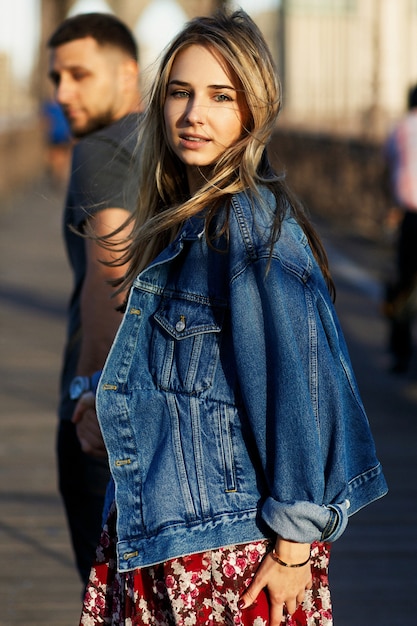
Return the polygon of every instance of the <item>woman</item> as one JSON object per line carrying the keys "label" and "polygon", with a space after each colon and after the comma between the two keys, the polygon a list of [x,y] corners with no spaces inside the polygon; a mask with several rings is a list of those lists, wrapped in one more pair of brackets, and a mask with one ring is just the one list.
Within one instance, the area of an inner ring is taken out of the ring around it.
{"label": "woman", "polygon": [[327,574],[329,543],[342,535],[348,516],[387,491],[330,296],[332,289],[324,251],[305,215],[291,200],[281,179],[273,173],[265,150],[279,111],[279,90],[270,54],[257,27],[243,11],[192,20],[171,44],[161,63],[141,132],[140,191],[131,244],[124,253],[131,266],[119,288],[131,287],[124,318],[98,385],[97,408],[116,488],[115,506],[111,509],[85,598],[81,624],[252,624],[328,625],[332,623]]}

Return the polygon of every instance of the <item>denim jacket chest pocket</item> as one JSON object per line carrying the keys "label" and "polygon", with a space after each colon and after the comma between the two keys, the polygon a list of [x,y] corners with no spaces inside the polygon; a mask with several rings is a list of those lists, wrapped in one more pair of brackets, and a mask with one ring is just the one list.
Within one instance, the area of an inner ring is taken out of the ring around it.
{"label": "denim jacket chest pocket", "polygon": [[209,389],[212,385],[217,365],[219,360],[221,333],[226,307],[212,306],[208,303],[196,302],[185,299],[171,299],[165,298],[153,317],[154,322],[151,340],[151,372],[157,386],[163,390],[191,394],[197,394]]}

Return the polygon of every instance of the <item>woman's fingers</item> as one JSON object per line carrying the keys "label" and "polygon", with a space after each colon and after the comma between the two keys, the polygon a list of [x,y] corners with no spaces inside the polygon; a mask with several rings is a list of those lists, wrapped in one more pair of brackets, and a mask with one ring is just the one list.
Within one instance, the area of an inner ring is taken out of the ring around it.
{"label": "woman's fingers", "polygon": [[238,603],[238,607],[242,610],[250,606],[255,603],[258,596],[260,592],[263,587],[256,584],[256,580],[254,580],[246,591],[242,596]]}
{"label": "woman's fingers", "polygon": [[238,607],[243,610],[256,602],[257,597],[263,588],[267,588],[270,605],[270,626],[280,626],[282,619],[284,605],[289,614],[293,614],[299,605],[303,603],[305,598],[305,592],[312,587],[311,570],[307,565],[302,570],[282,567],[276,564],[272,559],[267,556],[261,564],[253,579],[251,584],[242,596]]}

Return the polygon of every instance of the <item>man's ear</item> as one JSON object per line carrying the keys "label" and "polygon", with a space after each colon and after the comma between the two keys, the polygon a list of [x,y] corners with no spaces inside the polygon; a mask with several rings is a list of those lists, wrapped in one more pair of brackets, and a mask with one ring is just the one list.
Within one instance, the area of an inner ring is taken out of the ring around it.
{"label": "man's ear", "polygon": [[132,88],[137,88],[139,79],[139,68],[138,64],[134,59],[130,58],[126,58],[123,64],[122,69],[122,76],[125,83],[127,87]]}

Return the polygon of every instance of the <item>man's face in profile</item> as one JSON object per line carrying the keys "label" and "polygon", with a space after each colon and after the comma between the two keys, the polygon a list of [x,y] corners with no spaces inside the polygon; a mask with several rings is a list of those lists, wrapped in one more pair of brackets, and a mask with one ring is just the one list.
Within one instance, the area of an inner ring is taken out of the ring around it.
{"label": "man's face in profile", "polygon": [[94,131],[107,126],[125,114],[124,107],[124,86],[123,75],[124,65],[127,61],[126,55],[115,47],[108,45],[101,46],[91,36],[62,44],[51,51],[50,58],[49,75],[55,87],[55,95],[64,112],[74,136],[81,137]]}

